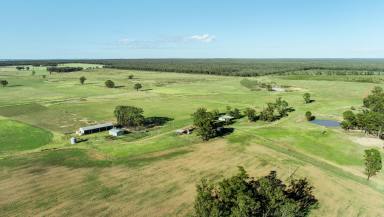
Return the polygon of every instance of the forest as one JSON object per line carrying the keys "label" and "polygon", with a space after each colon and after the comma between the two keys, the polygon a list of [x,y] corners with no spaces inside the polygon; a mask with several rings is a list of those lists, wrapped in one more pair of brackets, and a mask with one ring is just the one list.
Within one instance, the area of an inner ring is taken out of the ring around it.
{"label": "forest", "polygon": [[150,71],[201,74],[219,75],[228,76],[241,76],[246,77],[268,75],[360,75],[379,75],[384,74],[384,62],[380,59],[103,59],[83,60],[79,59],[77,60],[22,60],[16,61],[12,60],[4,61],[0,61],[0,66],[36,65],[45,66],[55,66],[59,64],[72,63],[77,63],[100,64],[107,68]]}

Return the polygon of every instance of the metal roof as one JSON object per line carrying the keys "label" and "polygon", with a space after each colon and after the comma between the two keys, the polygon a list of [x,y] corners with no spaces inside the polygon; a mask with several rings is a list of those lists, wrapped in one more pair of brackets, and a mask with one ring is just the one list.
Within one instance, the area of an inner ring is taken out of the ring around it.
{"label": "metal roof", "polygon": [[115,128],[112,129],[108,131],[111,132],[116,133],[124,131],[123,129]]}
{"label": "metal roof", "polygon": [[235,117],[228,115],[222,115],[224,116],[220,116],[219,119],[232,119]]}
{"label": "metal roof", "polygon": [[111,123],[106,123],[102,124],[99,124],[90,126],[82,127],[79,129],[85,131],[89,130],[93,130],[101,128],[109,127],[113,127],[113,124]]}

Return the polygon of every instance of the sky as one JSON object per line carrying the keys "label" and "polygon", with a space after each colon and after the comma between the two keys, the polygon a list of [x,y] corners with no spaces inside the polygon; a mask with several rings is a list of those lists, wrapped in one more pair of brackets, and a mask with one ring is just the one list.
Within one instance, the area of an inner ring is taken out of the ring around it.
{"label": "sky", "polygon": [[384,0],[378,0],[92,0],[0,0],[0,59],[39,59],[118,58],[384,58]]}

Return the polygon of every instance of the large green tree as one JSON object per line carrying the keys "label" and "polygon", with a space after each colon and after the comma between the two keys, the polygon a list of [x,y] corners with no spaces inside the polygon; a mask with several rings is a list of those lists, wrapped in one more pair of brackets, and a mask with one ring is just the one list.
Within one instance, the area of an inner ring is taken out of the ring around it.
{"label": "large green tree", "polygon": [[213,113],[209,112],[204,108],[200,108],[192,115],[194,124],[197,128],[197,134],[205,141],[216,136],[217,135],[215,123],[215,117]]}
{"label": "large green tree", "polygon": [[271,171],[269,175],[257,179],[248,176],[244,168],[239,167],[239,173],[231,178],[225,179],[217,183],[210,182],[204,178],[197,186],[197,194],[194,205],[195,215],[198,217],[242,217],[259,216],[303,217],[308,215],[311,210],[319,203],[313,194],[313,188],[306,179],[294,179],[287,185],[277,178],[276,172]]}
{"label": "large green tree", "polygon": [[114,111],[114,114],[119,125],[129,127],[135,127],[142,126],[144,123],[145,119],[143,115],[143,109],[141,108],[136,107],[132,106],[117,106]]}
{"label": "large green tree", "polygon": [[366,150],[365,151],[364,157],[365,169],[365,173],[367,176],[368,181],[370,178],[371,177],[377,174],[382,168],[382,159],[380,153],[377,149],[368,149]]}

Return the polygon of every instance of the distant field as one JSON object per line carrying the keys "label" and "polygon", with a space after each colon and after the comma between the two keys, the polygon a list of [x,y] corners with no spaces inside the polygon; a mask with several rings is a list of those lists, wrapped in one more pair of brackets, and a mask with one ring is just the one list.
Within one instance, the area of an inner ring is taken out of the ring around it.
{"label": "distant field", "polygon": [[[304,67],[309,64],[319,67],[349,67],[352,75],[311,74],[274,75],[244,78],[240,77],[206,75],[185,73],[173,73],[105,68],[87,63],[59,62],[71,66],[90,68],[79,72],[49,74],[43,66],[35,67],[36,72],[34,76],[28,71],[17,71],[14,66],[0,67],[0,79],[8,79],[9,87],[0,87],[0,193],[0,216],[154,216],[191,216],[196,184],[203,176],[217,180],[235,173],[238,165],[244,166],[252,176],[262,176],[274,169],[284,181],[291,176],[307,177],[315,187],[315,195],[320,199],[320,207],[312,212],[311,216],[381,216],[384,208],[384,173],[380,172],[368,182],[363,172],[362,156],[365,149],[375,145],[358,142],[365,139],[375,139],[356,132],[346,132],[338,128],[328,128],[308,123],[303,115],[309,110],[319,119],[341,120],[343,111],[353,107],[361,110],[362,100],[374,86],[384,87],[380,75],[354,75],[353,70],[367,67],[369,71],[380,74],[384,64],[380,60],[328,61],[322,60],[302,63],[298,60],[281,60],[279,64],[269,59],[257,62],[250,60],[228,60],[223,69],[248,64],[250,72],[273,72],[290,69],[288,65]],[[227,105],[242,110],[250,106],[260,112],[268,102],[273,102],[278,97],[283,97],[295,110],[289,116],[273,123],[259,122],[251,123],[244,117],[232,125],[234,133],[204,143],[196,134],[177,136],[175,130],[192,124],[191,114],[200,107],[225,111]],[[109,138],[106,132],[83,136],[84,141],[73,146],[68,142],[77,128],[91,124],[115,121],[113,110],[118,105],[130,105],[143,108],[145,117],[165,117],[171,119],[164,125],[128,134],[120,138]],[[287,88],[288,92],[271,92],[259,87],[260,82]],[[316,102],[304,105],[303,95],[308,91]],[[200,60],[180,61],[170,64],[182,67]],[[119,88],[105,88],[104,82],[112,79]],[[222,60],[210,60],[206,67],[220,66]],[[140,83],[144,86],[140,92],[133,89],[134,83]],[[84,85],[79,82],[81,75],[87,78]],[[110,60],[110,64],[131,64]],[[99,60],[98,64],[108,64]],[[132,64],[141,62],[135,59]],[[276,64],[273,70],[270,64]]]}

